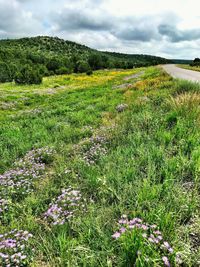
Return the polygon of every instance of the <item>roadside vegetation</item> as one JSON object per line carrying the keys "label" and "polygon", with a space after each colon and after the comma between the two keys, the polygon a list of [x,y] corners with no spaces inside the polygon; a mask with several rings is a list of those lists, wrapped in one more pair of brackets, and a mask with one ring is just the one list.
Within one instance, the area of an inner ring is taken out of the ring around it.
{"label": "roadside vegetation", "polygon": [[1,266],[28,266],[41,267],[108,266],[140,267],[165,266],[200,266],[200,216],[199,212],[200,144],[200,85],[174,80],[159,67],[149,67],[129,70],[98,70],[89,76],[85,74],[75,74],[45,77],[41,85],[17,85],[13,83],[0,84],[0,131],[1,135],[0,150],[1,155],[0,168],[0,260]]}
{"label": "roadside vegetation", "polygon": [[187,65],[186,63],[186,65],[184,64],[179,66],[186,69],[197,71],[200,71],[200,58],[195,58],[191,63]]}
{"label": "roadside vegetation", "polygon": [[196,66],[186,65],[179,65],[179,67],[186,69],[197,71],[200,71],[200,66]]}

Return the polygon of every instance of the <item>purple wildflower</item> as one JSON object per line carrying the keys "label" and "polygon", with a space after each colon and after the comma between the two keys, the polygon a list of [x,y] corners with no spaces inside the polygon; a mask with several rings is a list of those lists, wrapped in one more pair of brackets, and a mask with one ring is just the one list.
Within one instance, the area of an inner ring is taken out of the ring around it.
{"label": "purple wildflower", "polygon": [[[165,252],[172,253],[173,253],[173,249],[172,248],[168,242],[162,242],[163,239],[161,231],[159,231],[158,226],[154,224],[152,225],[147,224],[149,223],[145,223],[139,218],[134,218],[129,220],[127,216],[123,214],[118,222],[119,229],[111,236],[116,239],[120,238],[122,233],[129,232],[131,232],[133,229],[140,234],[144,240],[145,241],[149,241],[150,243],[146,242],[143,243],[153,246],[161,252],[159,253],[163,253],[163,249],[165,249]],[[166,256],[162,258],[162,259],[165,264],[165,266],[170,266],[170,262]]]}
{"label": "purple wildflower", "polygon": [[115,239],[118,239],[121,235],[121,233],[117,232],[116,232],[111,236]]}
{"label": "purple wildflower", "polygon": [[165,266],[170,267],[170,263],[167,257],[165,256],[163,256],[162,259],[163,261]]}
{"label": "purple wildflower", "polygon": [[14,163],[14,168],[7,171],[4,174],[0,175],[0,190],[1,194],[5,196],[10,195],[19,195],[20,197],[28,194],[32,192],[33,190],[33,183],[35,179],[41,178],[45,171],[45,166],[44,159],[45,159],[51,155],[52,155],[53,151],[52,149],[46,148],[39,148],[41,149],[37,149],[29,151],[23,158],[19,160]]}
{"label": "purple wildflower", "polygon": [[125,233],[126,232],[126,228],[122,227],[119,229],[121,233]]}
{"label": "purple wildflower", "polygon": [[61,195],[57,197],[57,199],[51,203],[47,211],[45,212],[44,217],[50,224],[57,225],[61,225],[68,221],[69,221],[79,212],[85,211],[85,199],[83,199],[81,192],[78,190],[74,190],[70,187],[67,189],[63,189]]}
{"label": "purple wildflower", "polygon": [[0,256],[0,260],[1,266],[23,266],[27,263],[25,261],[28,256],[26,253],[27,253],[26,248],[27,250],[26,243],[28,242],[29,238],[32,238],[32,235],[27,231],[23,231],[15,229],[7,233],[3,234],[0,235],[0,249],[1,251]]}

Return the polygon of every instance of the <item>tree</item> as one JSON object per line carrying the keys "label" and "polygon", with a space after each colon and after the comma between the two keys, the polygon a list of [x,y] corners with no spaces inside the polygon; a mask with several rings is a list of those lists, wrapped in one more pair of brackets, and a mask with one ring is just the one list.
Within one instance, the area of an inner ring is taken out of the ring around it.
{"label": "tree", "polygon": [[26,65],[16,74],[15,78],[15,82],[18,84],[40,84],[42,81],[42,75],[40,74],[38,69],[33,69],[30,65]]}
{"label": "tree", "polygon": [[194,66],[200,66],[200,58],[195,58],[192,64]]}
{"label": "tree", "polygon": [[200,58],[195,58],[191,64],[189,65],[194,66],[200,66]]}
{"label": "tree", "polygon": [[83,73],[89,71],[91,69],[89,64],[87,63],[89,62],[83,61],[79,61],[77,67],[77,69],[79,73]]}
{"label": "tree", "polygon": [[71,69],[70,69],[66,67],[62,67],[58,69],[57,68],[56,73],[57,75],[68,74],[72,73]]}
{"label": "tree", "polygon": [[200,63],[200,58],[195,58],[194,61],[194,63]]}
{"label": "tree", "polygon": [[48,64],[47,62],[47,67],[49,71],[54,71],[54,72],[58,69],[62,67],[62,63],[61,60],[55,57],[56,58],[53,58],[49,59]]}
{"label": "tree", "polygon": [[0,62],[0,82],[3,82],[1,83],[12,81],[12,79],[10,69],[8,65],[4,62]]}
{"label": "tree", "polygon": [[101,69],[103,67],[103,63],[102,56],[100,54],[96,54],[94,53],[90,55],[88,61],[89,64],[92,69],[95,70]]}

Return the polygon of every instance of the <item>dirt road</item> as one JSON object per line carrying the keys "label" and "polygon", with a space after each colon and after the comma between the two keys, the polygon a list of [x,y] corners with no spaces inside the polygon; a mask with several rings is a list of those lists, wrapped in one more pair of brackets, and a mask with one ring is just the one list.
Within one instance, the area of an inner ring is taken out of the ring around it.
{"label": "dirt road", "polygon": [[164,65],[162,66],[166,72],[172,76],[172,77],[186,80],[196,82],[200,82],[200,72],[189,70],[184,69],[180,68],[175,65],[171,64],[167,64],[169,65]]}

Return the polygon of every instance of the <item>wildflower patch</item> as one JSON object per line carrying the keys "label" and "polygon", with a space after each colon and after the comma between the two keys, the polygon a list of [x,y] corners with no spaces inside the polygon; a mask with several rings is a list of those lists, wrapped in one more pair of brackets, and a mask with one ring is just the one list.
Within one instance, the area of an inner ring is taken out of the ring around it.
{"label": "wildflower patch", "polygon": [[106,136],[102,135],[98,135],[94,137],[90,137],[89,144],[85,150],[83,154],[83,158],[87,165],[92,165],[96,163],[100,158],[101,156],[105,156],[107,153],[107,147],[106,149],[107,140]]}
{"label": "wildflower patch", "polygon": [[0,263],[2,267],[17,266],[27,266],[28,263],[31,259],[31,250],[32,249],[28,248],[28,243],[29,239],[33,237],[28,231],[24,231],[15,229],[11,231],[3,234],[0,234]]}
{"label": "wildflower patch", "polygon": [[154,264],[153,259],[159,259],[160,264],[165,266],[169,266],[174,260],[174,250],[168,242],[164,240],[162,233],[154,223],[153,225],[143,222],[143,220],[139,218],[134,218],[129,220],[127,216],[123,215],[118,222],[118,230],[112,235],[113,239],[119,239],[126,254],[131,254],[129,258],[132,259],[133,263],[139,263],[147,264],[144,266],[154,266],[150,264]]}
{"label": "wildflower patch", "polygon": [[54,225],[61,225],[67,222],[68,222],[78,214],[86,211],[86,201],[79,190],[75,190],[70,187],[62,190],[62,194],[55,200],[50,203],[48,210],[44,213],[44,218],[49,224]]}
{"label": "wildflower patch", "polygon": [[14,163],[14,168],[9,170],[0,176],[0,192],[2,196],[6,197],[14,197],[16,201],[16,197],[20,199],[29,194],[34,190],[33,182],[37,179],[43,177],[41,176],[45,173],[46,163],[49,163],[51,157],[53,152],[53,150],[49,148],[41,148],[39,149],[35,149],[28,152],[23,158],[18,161]]}

